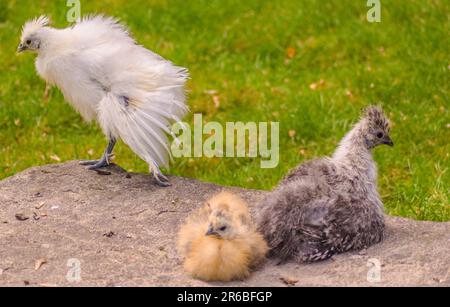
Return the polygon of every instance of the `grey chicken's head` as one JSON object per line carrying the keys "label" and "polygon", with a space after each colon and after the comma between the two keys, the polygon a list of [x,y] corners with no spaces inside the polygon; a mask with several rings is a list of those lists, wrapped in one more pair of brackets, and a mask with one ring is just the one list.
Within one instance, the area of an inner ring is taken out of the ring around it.
{"label": "grey chicken's head", "polygon": [[28,51],[37,52],[41,49],[43,41],[45,34],[45,30],[49,26],[50,22],[47,16],[40,16],[40,17],[27,22],[23,27],[22,32],[20,43],[17,50],[20,54],[20,52]]}
{"label": "grey chicken's head", "polygon": [[394,146],[393,142],[389,135],[390,131],[390,125],[389,121],[386,117],[381,107],[374,106],[370,106],[365,109],[363,117],[364,124],[363,135],[364,133],[365,142],[368,148],[371,149],[379,145],[383,145]]}

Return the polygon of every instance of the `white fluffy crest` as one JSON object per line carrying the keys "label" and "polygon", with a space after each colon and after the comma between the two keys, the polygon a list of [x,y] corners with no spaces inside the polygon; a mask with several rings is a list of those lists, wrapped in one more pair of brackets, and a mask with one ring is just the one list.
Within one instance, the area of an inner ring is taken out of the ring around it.
{"label": "white fluffy crest", "polygon": [[22,40],[29,35],[41,29],[50,25],[50,18],[44,15],[41,15],[41,16],[29,21],[23,26],[22,31]]}

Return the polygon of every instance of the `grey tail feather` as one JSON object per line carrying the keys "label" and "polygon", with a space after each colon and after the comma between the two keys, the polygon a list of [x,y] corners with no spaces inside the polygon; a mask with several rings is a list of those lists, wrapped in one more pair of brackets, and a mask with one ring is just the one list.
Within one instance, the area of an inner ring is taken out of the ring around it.
{"label": "grey tail feather", "polygon": [[296,260],[299,262],[305,262],[307,263],[321,261],[326,260],[332,257],[335,253],[334,248],[326,248],[328,249],[324,249],[318,250],[320,249],[315,249],[314,251],[306,253],[301,253],[301,252],[297,255]]}

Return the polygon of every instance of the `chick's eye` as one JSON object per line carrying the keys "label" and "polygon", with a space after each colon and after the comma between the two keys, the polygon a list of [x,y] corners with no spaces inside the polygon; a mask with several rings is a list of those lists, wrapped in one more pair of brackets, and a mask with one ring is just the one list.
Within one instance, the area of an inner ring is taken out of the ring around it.
{"label": "chick's eye", "polygon": [[382,132],[378,132],[377,135],[378,138],[382,138],[383,137],[383,133]]}
{"label": "chick's eye", "polygon": [[225,231],[227,228],[227,226],[223,226],[218,229],[221,231]]}

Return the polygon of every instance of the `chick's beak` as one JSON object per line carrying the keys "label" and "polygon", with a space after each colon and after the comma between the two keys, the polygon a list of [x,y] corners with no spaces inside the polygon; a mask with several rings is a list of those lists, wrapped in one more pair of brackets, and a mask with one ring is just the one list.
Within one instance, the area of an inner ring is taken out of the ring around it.
{"label": "chick's beak", "polygon": [[208,230],[205,235],[208,236],[218,235],[216,234],[218,233],[214,231],[212,227],[208,228]]}
{"label": "chick's beak", "polygon": [[385,144],[392,147],[393,145],[394,147],[394,144],[392,140],[389,136],[385,135],[387,136],[384,137],[383,144]]}
{"label": "chick's beak", "polygon": [[27,49],[23,44],[19,44],[17,51],[19,53],[20,53],[26,50]]}

